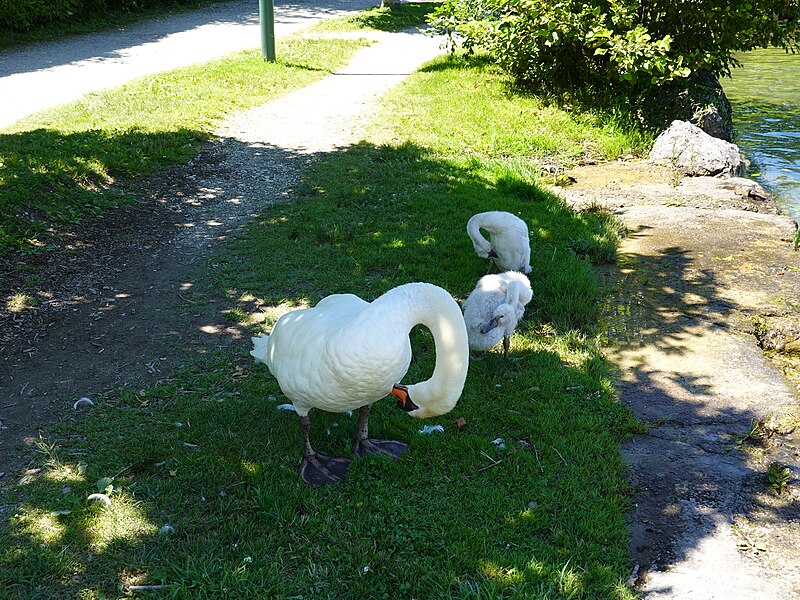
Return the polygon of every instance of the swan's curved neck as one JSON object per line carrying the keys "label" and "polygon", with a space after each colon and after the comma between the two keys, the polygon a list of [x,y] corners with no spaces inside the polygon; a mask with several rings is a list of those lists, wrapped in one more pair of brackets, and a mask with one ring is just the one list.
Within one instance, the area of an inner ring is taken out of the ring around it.
{"label": "swan's curved neck", "polygon": [[425,283],[412,283],[397,287],[378,299],[376,303],[384,299],[391,304],[396,318],[401,321],[408,332],[416,325],[421,324],[431,331],[435,342],[436,362],[433,374],[428,380],[408,386],[408,394],[418,409],[408,412],[412,417],[423,418],[440,415],[452,410],[462,393],[468,370],[469,354],[466,328],[461,309],[449,293],[437,286]]}
{"label": "swan's curved neck", "polygon": [[482,249],[488,252],[491,248],[491,244],[485,239],[480,230],[483,225],[483,221],[480,215],[476,215],[467,221],[467,232],[477,252]]}
{"label": "swan's curved neck", "polygon": [[520,298],[522,290],[519,282],[515,281],[511,281],[507,286],[505,303],[515,307],[520,303]]}

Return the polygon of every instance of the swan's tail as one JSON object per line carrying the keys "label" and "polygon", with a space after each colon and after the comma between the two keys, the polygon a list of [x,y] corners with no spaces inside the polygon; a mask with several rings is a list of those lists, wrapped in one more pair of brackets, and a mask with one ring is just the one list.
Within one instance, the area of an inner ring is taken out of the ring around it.
{"label": "swan's tail", "polygon": [[251,340],[254,346],[250,353],[254,358],[257,363],[260,362],[268,365],[268,345],[269,335],[265,334],[257,337],[252,337]]}

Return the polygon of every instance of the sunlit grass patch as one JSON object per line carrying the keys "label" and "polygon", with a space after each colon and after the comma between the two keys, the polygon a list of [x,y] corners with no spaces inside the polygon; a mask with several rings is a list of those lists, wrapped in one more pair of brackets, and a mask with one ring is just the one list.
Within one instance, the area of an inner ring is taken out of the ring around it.
{"label": "sunlit grass patch", "polygon": [[147,517],[142,514],[137,501],[126,493],[122,492],[112,495],[111,506],[106,506],[101,503],[96,503],[90,509],[89,514],[85,515],[83,525],[89,549],[94,553],[103,553],[113,544],[121,542],[134,545],[146,537],[153,536],[159,532],[159,526],[149,521]]}
{"label": "sunlit grass patch", "polygon": [[61,540],[65,532],[66,528],[59,518],[61,516],[52,511],[48,511],[25,505],[23,505],[18,512],[18,516],[15,520],[15,525],[20,533],[29,537],[33,543],[40,544],[53,544]]}
{"label": "sunlit grass patch", "polygon": [[284,314],[293,310],[298,310],[310,307],[310,303],[304,299],[298,302],[292,301],[288,302],[284,302],[274,305],[264,303],[258,300],[256,304],[257,308],[256,312],[247,313],[245,322],[250,325],[271,326]]}
{"label": "sunlit grass patch", "polygon": [[13,313],[20,313],[35,306],[35,301],[30,295],[23,293],[14,293],[6,300],[6,310]]}
{"label": "sunlit grass patch", "polygon": [[400,89],[388,95],[384,102],[386,118],[381,126],[373,131],[373,139],[379,142],[404,140],[425,146],[443,155],[477,155],[488,158],[500,158],[510,162],[523,161],[536,166],[538,158],[563,166],[585,157],[607,160],[644,151],[652,140],[618,115],[599,112],[578,112],[544,102],[535,95],[519,96],[511,92],[509,79],[486,59],[466,58],[460,55],[445,55],[431,62],[415,77],[403,83]]}
{"label": "sunlit grass patch", "polygon": [[398,3],[391,7],[377,7],[360,11],[351,15],[330,19],[326,19],[309,28],[309,32],[331,32],[361,30],[388,31],[399,31],[422,26],[425,16],[431,12],[439,4],[432,2],[409,2],[407,3]]}

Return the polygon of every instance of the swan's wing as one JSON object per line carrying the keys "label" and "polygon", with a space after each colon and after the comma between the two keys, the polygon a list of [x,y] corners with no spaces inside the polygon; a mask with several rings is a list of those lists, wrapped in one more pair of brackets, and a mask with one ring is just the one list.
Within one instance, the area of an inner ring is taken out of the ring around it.
{"label": "swan's wing", "polygon": [[331,377],[327,345],[327,340],[339,338],[341,329],[354,319],[369,304],[356,296],[349,294],[327,296],[312,308],[292,311],[279,318],[269,336],[267,363],[272,373],[278,381],[283,393],[292,400],[301,415],[314,405],[312,400],[324,394]]}
{"label": "swan's wing", "polygon": [[327,297],[313,308],[288,313],[279,319],[269,337],[270,353],[270,370],[277,379],[284,394],[291,399],[297,412],[302,416],[312,408],[317,408],[330,412],[345,412],[375,401],[389,393],[393,384],[398,382],[408,368],[411,352],[409,338],[381,331],[382,322],[369,319],[364,311],[370,304],[355,296],[346,294]]}

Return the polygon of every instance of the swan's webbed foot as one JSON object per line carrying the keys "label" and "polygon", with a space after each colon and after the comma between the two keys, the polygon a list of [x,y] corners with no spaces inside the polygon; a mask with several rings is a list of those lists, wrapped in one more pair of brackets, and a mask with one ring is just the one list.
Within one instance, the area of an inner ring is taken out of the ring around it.
{"label": "swan's webbed foot", "polygon": [[299,422],[304,444],[303,457],[298,469],[300,476],[307,484],[320,485],[331,483],[341,483],[349,465],[350,459],[331,457],[315,452],[311,446],[309,439],[310,418],[306,415],[300,417]]}
{"label": "swan's webbed foot", "polygon": [[[368,420],[371,410],[371,404],[360,407],[358,433],[355,441],[353,450],[355,454],[361,457],[367,454],[372,454],[388,456],[394,458],[399,457],[409,446],[402,442],[390,440],[382,440],[370,438],[368,434]],[[408,396],[406,387],[398,384],[396,384],[393,388],[391,393],[403,401],[404,405],[409,405],[403,410],[410,410],[419,408],[413,404]]]}
{"label": "swan's webbed foot", "polygon": [[357,440],[354,447],[354,453],[362,458],[366,454],[372,454],[388,456],[394,458],[398,458],[408,449],[409,445],[402,442],[391,440],[382,440],[367,438]]}
{"label": "swan's webbed foot", "polygon": [[301,477],[305,482],[314,485],[320,485],[332,483],[341,483],[351,460],[344,458],[331,457],[315,452],[311,454],[303,457],[298,470]]}

